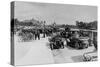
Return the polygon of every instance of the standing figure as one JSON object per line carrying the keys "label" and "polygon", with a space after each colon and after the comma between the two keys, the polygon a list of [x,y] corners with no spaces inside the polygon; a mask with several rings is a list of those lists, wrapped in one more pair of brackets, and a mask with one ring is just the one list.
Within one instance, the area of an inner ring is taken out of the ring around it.
{"label": "standing figure", "polygon": [[32,30],[32,32],[33,36],[32,37],[34,41],[35,38],[35,30]]}
{"label": "standing figure", "polygon": [[39,30],[35,30],[35,41],[38,37],[38,40],[40,40],[40,34]]}
{"label": "standing figure", "polygon": [[43,31],[43,38],[45,38],[45,28]]}

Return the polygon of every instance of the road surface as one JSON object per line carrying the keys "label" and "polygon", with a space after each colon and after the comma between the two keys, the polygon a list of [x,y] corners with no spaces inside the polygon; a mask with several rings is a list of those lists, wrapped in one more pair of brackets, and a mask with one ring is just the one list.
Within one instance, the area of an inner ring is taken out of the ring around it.
{"label": "road surface", "polygon": [[40,64],[49,64],[54,63],[54,59],[50,49],[48,49],[48,46],[47,48],[46,43],[49,41],[45,38],[41,38],[40,40],[34,40],[30,42],[18,42],[19,39],[16,35],[15,37],[15,61],[16,65],[25,65]]}
{"label": "road surface", "polygon": [[67,48],[69,47],[63,49],[51,51],[47,46],[48,40],[47,36],[46,38],[42,38],[39,40],[33,40],[29,42],[18,42],[19,39],[18,36],[15,36],[15,61],[16,65],[26,65],[41,64],[46,64],[59,63],[76,62],[80,62],[84,61],[82,59],[82,55],[87,52],[90,52],[94,50],[94,47],[90,47],[86,49],[78,50],[70,48]]}

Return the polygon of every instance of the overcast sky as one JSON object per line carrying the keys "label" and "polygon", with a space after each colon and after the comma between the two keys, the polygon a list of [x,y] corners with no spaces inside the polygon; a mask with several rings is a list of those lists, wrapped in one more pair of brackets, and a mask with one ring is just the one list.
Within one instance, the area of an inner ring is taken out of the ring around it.
{"label": "overcast sky", "polygon": [[16,3],[15,1],[15,18],[18,18],[20,20],[26,20],[34,18],[38,20],[44,20],[48,23],[46,24],[50,24],[54,22],[54,21],[58,24],[75,24],[75,21],[79,20],[80,21],[89,22],[97,20],[97,7],[95,6],[87,6],[73,5],[69,5],[63,4],[65,5],[59,4],[54,4],[42,3],[26,2],[21,2],[17,1]]}

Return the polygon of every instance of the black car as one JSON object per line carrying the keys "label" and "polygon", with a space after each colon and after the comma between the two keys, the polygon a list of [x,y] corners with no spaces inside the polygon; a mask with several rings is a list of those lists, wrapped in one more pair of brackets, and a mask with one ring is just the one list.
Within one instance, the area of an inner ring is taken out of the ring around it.
{"label": "black car", "polygon": [[83,49],[88,47],[88,45],[84,43],[84,41],[77,38],[68,39],[71,41],[66,43],[68,44],[67,45],[73,48],[79,49]]}
{"label": "black car", "polygon": [[60,36],[56,35],[56,36],[50,38],[49,40],[50,44],[49,43],[51,50],[64,48],[64,45]]}

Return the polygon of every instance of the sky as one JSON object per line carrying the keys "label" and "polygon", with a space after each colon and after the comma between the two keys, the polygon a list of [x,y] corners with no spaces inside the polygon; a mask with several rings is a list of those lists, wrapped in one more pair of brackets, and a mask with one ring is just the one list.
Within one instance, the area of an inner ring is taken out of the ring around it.
{"label": "sky", "polygon": [[17,19],[22,21],[25,20],[29,20],[33,18],[40,21],[46,21],[46,24],[53,24],[51,23],[56,22],[58,24],[66,24],[75,25],[75,21],[80,21],[89,22],[97,20],[97,7],[95,6],[77,5],[61,4],[45,3],[28,2],[17,1],[16,1],[14,6],[15,8],[15,10],[14,14],[15,12],[15,17],[13,18],[17,18]]}

